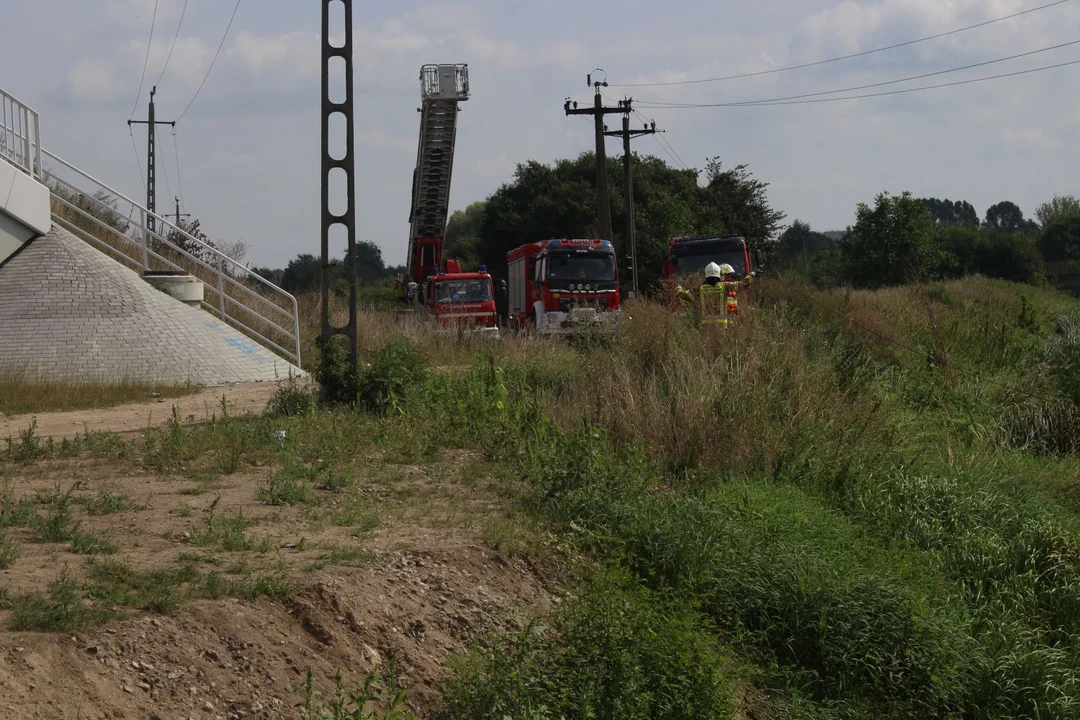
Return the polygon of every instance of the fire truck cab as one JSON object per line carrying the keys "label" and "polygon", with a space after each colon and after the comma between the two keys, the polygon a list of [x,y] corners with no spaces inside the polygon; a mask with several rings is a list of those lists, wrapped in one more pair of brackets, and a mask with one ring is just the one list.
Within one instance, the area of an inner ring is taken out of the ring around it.
{"label": "fire truck cab", "polygon": [[671,307],[677,306],[676,289],[681,283],[693,282],[695,291],[703,279],[705,267],[711,262],[721,265],[726,263],[734,269],[734,278],[738,280],[755,271],[760,271],[762,264],[760,251],[754,253],[753,261],[745,238],[737,234],[714,235],[670,238],[668,254],[663,258],[663,277]]}
{"label": "fire truck cab", "polygon": [[610,241],[594,239],[553,239],[523,245],[507,254],[508,274],[507,298],[510,329],[517,331],[532,329],[543,335],[568,335],[584,332],[614,333],[618,331],[621,317],[620,298],[615,250]]}
{"label": "fire truck cab", "polygon": [[429,274],[424,283],[422,297],[417,297],[417,307],[426,321],[439,330],[450,330],[463,329],[498,338],[499,334],[492,278],[483,265],[478,272],[461,272],[458,261],[447,259],[445,263],[445,272]]}

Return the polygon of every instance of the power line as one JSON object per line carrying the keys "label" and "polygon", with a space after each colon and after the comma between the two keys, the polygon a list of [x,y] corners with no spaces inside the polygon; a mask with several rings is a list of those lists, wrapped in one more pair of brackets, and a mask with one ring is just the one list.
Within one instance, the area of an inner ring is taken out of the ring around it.
{"label": "power line", "polygon": [[768,75],[813,67],[883,52],[953,35],[984,27],[1007,20],[1055,7],[1071,1],[1072,0],[1058,0],[1051,3],[950,31],[874,49],[814,62],[806,63],[767,70],[712,78],[678,81],[665,81],[649,83],[619,84],[612,84],[613,87],[652,87],[697,84],[723,81]]}
{"label": "power line", "polygon": [[180,32],[189,2],[189,0],[185,0],[180,17],[167,59],[156,84],[156,85],[160,85],[163,78],[170,63]]}
{"label": "power line", "polygon": [[180,198],[186,208],[186,201],[184,194],[180,165],[176,132],[176,130],[174,126],[172,133],[173,140],[176,171],[179,186]]}
{"label": "power line", "polygon": [[[162,160],[163,173],[169,195],[173,195],[173,193],[169,179],[167,164],[163,155]],[[157,146],[160,146],[160,134],[156,127],[150,128],[156,135],[156,142]]]}
{"label": "power line", "polygon": [[225,43],[242,0],[237,0],[231,17],[222,38],[218,48],[207,71],[207,72],[191,100],[187,106],[177,119],[177,122],[184,117],[193,104],[200,93],[208,78]]}
{"label": "power line", "polygon": [[952,82],[914,88],[833,98],[821,98],[785,101],[761,101],[749,103],[725,103],[690,105],[670,107],[655,107],[651,109],[674,109],[724,107],[764,107],[832,102],[897,95],[970,84],[1025,75],[1080,64],[1080,60],[1076,60],[1019,71]]}
{"label": "power line", "polygon": [[130,135],[137,165],[138,174],[144,193],[147,191],[146,182],[143,176],[142,165],[141,159],[139,155],[136,143],[130,125],[129,127],[129,135]]}
{"label": "power line", "polygon": [[[681,167],[685,170],[691,169],[683,162],[681,158],[671,145],[660,135],[653,136],[660,147],[676,165]],[[643,123],[649,123],[648,119],[634,108],[633,112]]]}
{"label": "power line", "polygon": [[144,82],[149,56],[151,50],[154,31],[159,0],[155,0],[154,8],[148,43],[138,90],[129,119],[134,117],[141,96],[141,92]]}
{"label": "power line", "polygon": [[[840,89],[761,100],[743,101],[731,103],[733,105],[748,105],[777,103],[785,101],[863,90],[906,82],[953,73],[1022,58],[1080,44],[1080,39],[1048,47],[1004,57],[958,67],[942,70],[886,81]],[[651,107],[698,107],[698,104],[680,103],[656,103],[645,100],[641,101],[644,106]]]}

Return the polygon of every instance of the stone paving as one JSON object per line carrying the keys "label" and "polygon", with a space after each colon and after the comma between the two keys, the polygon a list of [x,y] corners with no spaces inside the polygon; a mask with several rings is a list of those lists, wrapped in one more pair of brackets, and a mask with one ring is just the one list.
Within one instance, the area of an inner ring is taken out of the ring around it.
{"label": "stone paving", "polygon": [[204,385],[275,380],[303,374],[296,367],[207,312],[190,306],[151,286],[137,274],[55,225],[50,233],[32,241],[0,268],[0,371],[23,371],[31,375],[66,380],[126,380]]}

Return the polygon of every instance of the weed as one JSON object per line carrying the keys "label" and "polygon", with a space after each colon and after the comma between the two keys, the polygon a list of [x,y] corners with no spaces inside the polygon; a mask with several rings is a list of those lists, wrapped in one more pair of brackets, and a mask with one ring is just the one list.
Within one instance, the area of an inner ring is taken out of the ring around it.
{"label": "weed", "polygon": [[258,498],[267,504],[280,506],[287,505],[310,504],[316,499],[308,483],[309,471],[289,458],[284,465],[272,474],[265,484],[258,488]]}
{"label": "weed", "polygon": [[387,668],[381,672],[374,670],[367,675],[360,689],[346,690],[344,678],[340,670],[336,671],[334,697],[327,703],[322,703],[317,699],[323,695],[314,685],[314,673],[309,665],[303,682],[293,686],[293,692],[302,692],[302,700],[296,705],[304,711],[304,720],[419,720],[408,708],[406,694],[395,665],[392,661]]}
{"label": "weed", "polygon": [[109,539],[76,532],[71,538],[71,550],[73,553],[90,555],[95,554],[114,554],[119,551],[117,545]]}
{"label": "weed", "polygon": [[0,531],[0,569],[7,569],[11,567],[19,557],[19,548],[15,541],[10,537],[6,531]]}
{"label": "weed", "polygon": [[236,516],[224,518],[217,515],[217,508],[220,501],[220,495],[203,511],[204,519],[204,525],[192,533],[191,542],[201,546],[213,546],[225,551],[245,551],[254,549],[254,542],[246,534],[246,529],[255,523],[251,520],[244,518],[242,509],[238,510]]}
{"label": "weed", "polygon": [[25,497],[15,500],[14,491],[9,479],[5,476],[2,493],[0,493],[0,528],[29,526],[35,523],[38,517],[32,498]]}
{"label": "weed", "polygon": [[106,621],[117,615],[109,603],[85,603],[79,594],[79,585],[65,567],[60,575],[50,583],[46,594],[28,594],[12,597],[9,628],[16,631],[29,630],[48,632],[61,632],[69,634],[80,631],[88,626]]}
{"label": "weed", "polygon": [[284,382],[279,384],[278,388],[268,403],[266,413],[272,417],[287,417],[310,416],[314,413],[317,406],[317,395],[311,388],[301,386],[299,380],[290,374],[289,378]]}
{"label": "weed", "polygon": [[101,488],[95,496],[86,500],[85,505],[86,512],[92,516],[98,516],[126,512],[134,509],[134,503],[124,494],[114,494]]}
{"label": "weed", "polygon": [[54,446],[51,438],[44,441],[36,434],[37,421],[35,417],[26,428],[19,430],[18,439],[13,441],[10,437],[6,440],[6,455],[8,459],[14,462],[26,463],[46,457]]}
{"label": "weed", "polygon": [[46,542],[67,542],[74,539],[78,532],[80,524],[71,514],[72,494],[79,487],[79,483],[75,483],[67,492],[61,495],[58,487],[53,495],[47,497],[45,501],[50,507],[49,512],[38,520],[38,528],[41,539]]}

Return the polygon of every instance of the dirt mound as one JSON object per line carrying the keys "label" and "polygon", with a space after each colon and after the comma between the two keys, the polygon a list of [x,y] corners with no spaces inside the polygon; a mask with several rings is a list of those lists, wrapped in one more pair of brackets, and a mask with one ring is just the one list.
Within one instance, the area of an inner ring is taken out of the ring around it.
{"label": "dirt mound", "polygon": [[506,561],[480,545],[453,552],[394,553],[377,565],[344,572],[329,573],[283,602],[199,601],[186,604],[172,616],[143,615],[83,636],[0,632],[0,705],[6,718],[74,717],[84,720],[119,718],[293,718],[304,695],[302,686],[309,666],[323,698],[333,697],[335,673],[341,669],[347,687],[360,688],[368,672],[393,663],[402,676],[411,707],[423,716],[439,702],[438,683],[445,677],[447,656],[464,649],[477,633],[518,627],[520,613],[534,613],[547,607],[547,595],[525,565]]}

